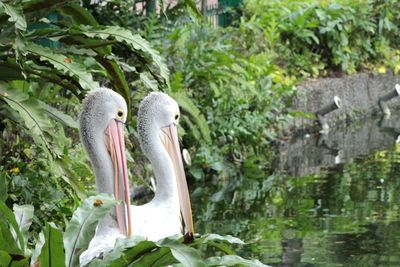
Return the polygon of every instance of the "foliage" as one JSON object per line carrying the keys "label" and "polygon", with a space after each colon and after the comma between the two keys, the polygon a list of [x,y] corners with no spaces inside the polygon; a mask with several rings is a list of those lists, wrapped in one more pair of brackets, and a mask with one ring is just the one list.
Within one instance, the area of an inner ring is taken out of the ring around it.
{"label": "foliage", "polygon": [[[183,244],[183,237],[179,236],[165,238],[156,242],[148,241],[138,236],[134,236],[123,239],[118,239],[114,249],[104,254],[102,260],[96,259],[91,262],[89,266],[127,266],[133,263],[137,266],[164,266],[168,264],[180,263],[184,266],[230,266],[234,264],[243,264],[256,267],[265,265],[256,260],[250,261],[237,256],[224,256],[205,259],[200,255],[200,250],[194,247],[198,244],[221,244],[244,244],[239,239],[235,238],[216,235],[209,235],[200,238],[190,246]],[[79,256],[87,247],[94,234],[99,220],[107,214],[116,203],[112,197],[105,194],[89,197],[75,212],[64,234],[52,223],[47,223],[42,231],[31,259],[31,265],[50,266],[79,266]],[[27,239],[29,225],[28,221],[33,218],[33,206],[15,206],[14,211],[15,215],[8,209],[4,203],[0,201],[0,227],[2,243],[0,248],[1,262],[2,266],[27,266],[30,255],[26,249],[26,243],[22,240]]]}
{"label": "foliage", "polygon": [[[78,139],[76,117],[79,110],[77,106],[88,90],[96,90],[102,84],[110,85],[130,103],[132,93],[128,82],[144,78],[161,88],[168,86],[169,73],[159,53],[151,47],[149,43],[138,34],[116,26],[100,26],[88,10],[80,6],[78,1],[54,1],[30,0],[0,2],[0,37],[1,41],[0,56],[0,126],[2,133],[0,149],[3,156],[0,167],[2,186],[8,189],[8,195],[4,194],[6,202],[32,203],[36,209],[33,228],[38,232],[46,218],[54,217],[57,224],[63,224],[82,199],[86,197],[85,183],[92,178],[82,147],[76,144]],[[130,65],[113,53],[115,46],[132,52]],[[130,76],[126,77],[125,72],[129,72]]]}
{"label": "foliage", "polygon": [[246,18],[240,26],[249,40],[246,44],[248,50],[263,50],[271,54],[276,62],[287,69],[296,76],[312,77],[333,75],[337,72],[353,73],[357,71],[368,69],[385,73],[385,67],[392,69],[397,73],[400,69],[400,62],[398,46],[399,36],[398,26],[400,17],[398,1],[350,1],[346,0],[324,1],[305,0],[301,1],[270,1],[248,0],[245,8]]}
{"label": "foliage", "polygon": [[89,244],[95,233],[95,228],[101,218],[108,214],[112,207],[115,206],[116,202],[112,197],[99,195],[100,196],[91,197],[84,202],[74,213],[65,231],[64,240],[65,254],[66,252],[65,265],[69,267],[72,266],[77,266],[79,261],[79,257],[82,252],[87,249]]}

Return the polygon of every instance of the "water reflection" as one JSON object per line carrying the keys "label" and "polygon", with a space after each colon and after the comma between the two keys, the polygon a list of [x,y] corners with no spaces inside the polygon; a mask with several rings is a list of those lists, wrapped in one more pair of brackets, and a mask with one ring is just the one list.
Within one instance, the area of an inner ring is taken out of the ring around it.
{"label": "water reflection", "polygon": [[279,148],[279,152],[277,168],[281,170],[285,170],[289,175],[299,177],[320,172],[320,170],[329,167],[342,163],[348,162],[357,157],[371,154],[376,151],[392,147],[399,138],[400,132],[400,116],[393,116],[388,118],[377,118],[359,122],[342,129],[331,131],[327,134],[323,135],[314,135],[297,138],[283,144]]}
{"label": "water reflection", "polygon": [[400,132],[400,118],[393,118],[388,120],[370,120],[330,134],[322,138],[318,137],[292,141],[280,148],[281,154],[278,164],[280,171],[262,180],[249,177],[240,181],[227,181],[222,188],[215,186],[203,186],[202,192],[194,195],[194,208],[197,212],[197,231],[202,232],[213,232],[237,236],[250,243],[237,252],[244,256],[257,258],[265,263],[275,266],[400,266],[400,220],[399,216],[400,186],[400,147],[395,146]]}

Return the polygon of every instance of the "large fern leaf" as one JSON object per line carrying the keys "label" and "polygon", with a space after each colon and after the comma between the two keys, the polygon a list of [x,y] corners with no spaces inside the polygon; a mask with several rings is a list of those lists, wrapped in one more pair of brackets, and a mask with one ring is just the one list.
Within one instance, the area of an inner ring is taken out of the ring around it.
{"label": "large fern leaf", "polygon": [[84,26],[82,25],[74,31],[72,28],[71,33],[79,34],[83,34],[91,38],[110,39],[120,42],[124,43],[133,49],[133,50],[141,52],[145,55],[149,55],[159,69],[161,77],[162,77],[168,85],[169,81],[169,70],[161,56],[157,50],[153,49],[148,41],[144,39],[138,34],[133,34],[130,30],[116,26],[104,26],[100,27]]}
{"label": "large fern leaf", "polygon": [[65,55],[59,54],[54,53],[52,50],[33,43],[25,43],[25,50],[29,53],[39,57],[40,60],[50,63],[54,68],[71,77],[72,78],[77,80],[80,85],[83,89],[92,90],[99,89],[99,84],[93,80],[92,74],[87,70],[85,66],[77,62],[71,61],[68,58],[67,60]]}
{"label": "large fern leaf", "polygon": [[10,84],[4,82],[0,82],[0,98],[4,100],[10,107],[18,113],[23,122],[25,126],[29,131],[30,135],[37,144],[41,145],[44,150],[50,155],[50,145],[48,140],[46,136],[46,131],[50,130],[52,126],[48,117],[44,113],[41,108],[39,104],[35,99],[29,98],[29,96],[18,90],[11,87]]}
{"label": "large fern leaf", "polygon": [[22,11],[22,7],[17,5],[11,5],[3,2],[2,0],[0,3],[0,13],[6,13],[9,17],[9,21],[15,23],[15,27],[20,30],[25,31],[27,26],[27,24],[24,15]]}

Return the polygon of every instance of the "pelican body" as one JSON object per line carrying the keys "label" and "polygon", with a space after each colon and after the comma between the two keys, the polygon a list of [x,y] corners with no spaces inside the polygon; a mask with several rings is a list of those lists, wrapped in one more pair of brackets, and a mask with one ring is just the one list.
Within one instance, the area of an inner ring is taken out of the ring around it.
{"label": "pelican body", "polygon": [[174,100],[164,93],[150,93],[142,102],[139,108],[138,117],[138,130],[141,146],[143,151],[152,164],[156,181],[156,190],[154,198],[148,203],[141,206],[131,206],[131,220],[133,233],[139,235],[144,236],[151,240],[157,240],[167,236],[183,233],[193,235],[193,226],[190,202],[178,139],[177,128],[180,116],[178,104]]}
{"label": "pelican body", "polygon": [[141,103],[138,114],[138,133],[143,151],[152,164],[156,181],[156,190],[154,198],[148,203],[140,206],[130,205],[128,175],[123,134],[123,124],[126,120],[127,108],[126,103],[120,95],[109,89],[104,88],[88,95],[83,102],[83,108],[80,118],[80,136],[85,149],[90,159],[96,178],[97,193],[112,193],[120,203],[114,210],[99,223],[95,236],[90,243],[89,248],[80,257],[80,262],[83,266],[89,263],[92,259],[113,248],[116,239],[132,235],[139,235],[153,241],[169,236],[183,233],[187,237],[192,238],[194,233],[189,195],[179,145],[177,130],[180,115],[177,103],[165,93],[150,93]]}

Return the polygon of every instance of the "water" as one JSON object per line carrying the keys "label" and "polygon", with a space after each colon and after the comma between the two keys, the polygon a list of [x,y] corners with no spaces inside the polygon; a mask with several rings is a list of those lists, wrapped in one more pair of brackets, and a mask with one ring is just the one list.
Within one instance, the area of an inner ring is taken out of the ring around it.
{"label": "water", "polygon": [[292,141],[281,146],[275,174],[264,179],[243,179],[236,190],[229,191],[229,183],[223,193],[213,191],[213,186],[203,189],[201,195],[207,195],[199,202],[199,197],[195,195],[195,210],[201,210],[196,229],[201,232],[212,232],[237,236],[249,243],[245,247],[237,249],[240,255],[256,258],[269,265],[278,266],[400,266],[400,146],[395,144],[400,132],[400,118],[393,118],[385,121],[378,119],[366,121],[331,133],[327,136],[313,136]]}

